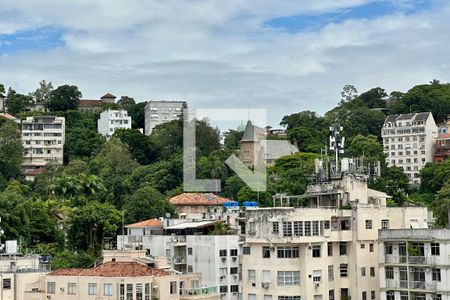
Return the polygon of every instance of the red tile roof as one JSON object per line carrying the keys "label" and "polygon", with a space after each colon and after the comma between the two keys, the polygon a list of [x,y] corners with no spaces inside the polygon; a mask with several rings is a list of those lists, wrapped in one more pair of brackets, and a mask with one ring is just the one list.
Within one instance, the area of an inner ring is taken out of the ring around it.
{"label": "red tile roof", "polygon": [[162,227],[162,226],[161,222],[157,219],[150,219],[148,220],[147,220],[131,224],[124,226],[127,227]]}
{"label": "red tile roof", "polygon": [[9,119],[17,119],[17,118],[10,114],[6,113],[0,113],[0,117],[3,117]]}
{"label": "red tile roof", "polygon": [[211,193],[184,193],[177,196],[170,198],[169,202],[174,205],[219,205],[223,204],[227,202],[235,202],[231,200],[226,198],[224,198],[219,196]]}
{"label": "red tile roof", "polygon": [[450,133],[445,133],[447,134],[442,134],[437,137],[438,138],[435,138],[439,140],[440,139],[446,139],[450,138]]}
{"label": "red tile roof", "polygon": [[101,106],[102,103],[101,100],[84,99],[81,99],[79,105],[80,106],[89,106],[93,107],[97,106]]}
{"label": "red tile roof", "polygon": [[101,99],[106,98],[116,98],[116,96],[115,96],[110,93],[107,93],[101,97]]}
{"label": "red tile roof", "polygon": [[48,275],[53,276],[89,276],[112,277],[129,277],[152,276],[166,276],[171,274],[166,271],[161,269],[153,268],[144,265],[136,262],[106,262],[98,266],[90,269],[62,269],[50,272]]}

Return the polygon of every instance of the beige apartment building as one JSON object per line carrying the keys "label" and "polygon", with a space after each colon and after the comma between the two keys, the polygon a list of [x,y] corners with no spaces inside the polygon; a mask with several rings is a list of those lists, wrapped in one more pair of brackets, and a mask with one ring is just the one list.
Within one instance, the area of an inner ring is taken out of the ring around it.
{"label": "beige apartment building", "polygon": [[276,204],[284,207],[262,208],[247,208],[245,218],[245,241],[242,247],[242,300],[349,300],[367,300],[380,299],[378,261],[378,230],[393,228],[428,228],[428,209],[421,207],[386,207],[387,194],[367,188],[366,177],[343,173],[342,177],[309,185],[306,194],[299,196],[278,196],[274,198]]}
{"label": "beige apartment building", "polygon": [[22,121],[22,141],[24,150],[22,166],[26,179],[33,180],[35,175],[40,174],[43,168],[47,163],[52,162],[60,164],[63,164],[63,153],[65,138],[65,117],[45,116],[35,116],[33,117],[28,117]]}

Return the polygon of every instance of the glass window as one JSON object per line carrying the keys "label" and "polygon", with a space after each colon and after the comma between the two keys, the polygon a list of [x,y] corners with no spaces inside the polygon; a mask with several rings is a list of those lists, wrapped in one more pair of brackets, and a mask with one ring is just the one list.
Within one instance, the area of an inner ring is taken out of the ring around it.
{"label": "glass window", "polygon": [[300,271],[278,271],[277,281],[279,286],[299,285],[300,283]]}
{"label": "glass window", "polygon": [[[47,294],[55,294],[55,284],[56,286],[55,282],[47,282]],[[5,288],[5,286],[2,287]]]}
{"label": "glass window", "polygon": [[370,252],[374,252],[374,244],[372,243],[370,244],[369,245],[369,250]]}
{"label": "glass window", "polygon": [[176,294],[177,292],[177,282],[175,281],[171,281],[170,284],[170,294]]}
{"label": "glass window", "polygon": [[368,229],[372,229],[372,220],[365,220],[365,228]]}
{"label": "glass window", "polygon": [[236,249],[230,249],[230,256],[238,256],[238,250]]}
{"label": "glass window", "polygon": [[385,246],[385,250],[386,254],[392,255],[393,253],[393,245],[390,243],[386,243]]}
{"label": "glass window", "polygon": [[68,294],[71,295],[76,295],[76,283],[68,283]]}
{"label": "glass window", "polygon": [[367,268],[363,267],[361,269],[361,276],[364,276],[362,277],[366,276],[366,269]]}
{"label": "glass window", "polygon": [[340,242],[339,245],[339,249],[340,255],[347,255],[347,242]]}
{"label": "glass window", "polygon": [[440,244],[438,243],[431,243],[431,255],[435,256],[439,256],[440,254]]}
{"label": "glass window", "polygon": [[328,256],[333,256],[333,244],[332,242],[328,242],[327,244],[327,248]]}
{"label": "glass window", "polygon": [[371,277],[375,277],[375,268],[374,267],[370,267],[370,275]]}
{"label": "glass window", "polygon": [[313,270],[313,282],[316,283],[321,282],[321,270]]}
{"label": "glass window", "polygon": [[340,277],[348,277],[348,265],[346,264],[340,264]]}
{"label": "glass window", "polygon": [[394,272],[393,267],[385,267],[385,275],[386,279],[394,279]]}
{"label": "glass window", "polygon": [[256,271],[254,270],[248,270],[248,281],[251,282],[255,282],[256,280]]}
{"label": "glass window", "polygon": [[294,221],[294,236],[303,236],[303,221]]}
{"label": "glass window", "polygon": [[106,283],[104,284],[103,295],[106,296],[112,296],[112,292],[113,286],[111,283]]}
{"label": "glass window", "polygon": [[376,295],[375,292],[376,291],[371,291],[371,299],[374,300]]}
{"label": "glass window", "polygon": [[227,250],[226,249],[223,249],[219,250],[219,256],[222,257],[226,257],[227,255]]}
{"label": "glass window", "polygon": [[[133,284],[126,284],[126,299],[129,300],[133,300]],[[175,283],[176,285],[176,282]],[[175,287],[176,289],[176,286]]]}
{"label": "glass window", "polygon": [[299,256],[299,247],[278,247],[277,250],[277,257],[280,258],[298,258]]}
{"label": "glass window", "polygon": [[262,249],[262,257],[265,258],[270,258],[270,252],[271,252],[269,247],[267,246],[263,246]]}
{"label": "glass window", "polygon": [[272,233],[277,233],[278,235],[279,231],[279,222],[272,222]]}
{"label": "glass window", "polygon": [[135,300],[142,300],[143,298],[143,290],[142,283],[137,283],[136,285],[136,289],[135,296],[136,296]]}
{"label": "glass window", "polygon": [[97,283],[88,283],[88,295],[96,295],[97,293]]}
{"label": "glass window", "polygon": [[250,255],[251,253],[251,248],[249,247],[243,247],[243,254],[246,255]]}
{"label": "glass window", "polygon": [[381,228],[384,229],[389,229],[389,220],[387,219],[383,219],[381,222]]}
{"label": "glass window", "polygon": [[228,286],[224,285],[225,286],[220,286],[220,293],[228,293]]}
{"label": "glass window", "polygon": [[441,270],[437,268],[433,268],[432,271],[432,280],[435,281],[439,281],[440,283],[441,279]]}
{"label": "glass window", "polygon": [[292,236],[292,222],[283,222],[283,236],[287,237],[288,236]]}
{"label": "glass window", "polygon": [[321,257],[321,246],[319,245],[316,245],[312,246],[312,257]]}

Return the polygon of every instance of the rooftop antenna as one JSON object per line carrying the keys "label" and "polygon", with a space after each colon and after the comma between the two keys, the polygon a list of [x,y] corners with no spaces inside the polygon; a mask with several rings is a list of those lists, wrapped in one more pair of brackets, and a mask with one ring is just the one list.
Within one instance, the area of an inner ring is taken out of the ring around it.
{"label": "rooftop antenna", "polygon": [[339,155],[344,153],[345,137],[341,137],[340,133],[343,129],[343,127],[338,124],[333,124],[330,128],[329,145],[330,143],[329,149],[334,152],[334,164],[335,169],[334,170],[334,174],[337,175],[340,170],[339,165]]}

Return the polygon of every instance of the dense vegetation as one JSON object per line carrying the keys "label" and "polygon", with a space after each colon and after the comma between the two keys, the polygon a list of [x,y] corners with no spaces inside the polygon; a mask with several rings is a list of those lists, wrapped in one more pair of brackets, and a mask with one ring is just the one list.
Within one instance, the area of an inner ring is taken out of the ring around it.
{"label": "dense vegetation", "polygon": [[[1,239],[19,239],[22,252],[35,251],[53,256],[54,267],[87,266],[95,260],[105,241],[115,240],[115,236],[121,232],[122,224],[176,213],[166,199],[182,192],[182,122],[177,120],[158,126],[149,137],[135,129],[144,127],[144,102],[136,103],[132,97],[124,96],[113,106],[126,109],[133,118],[133,129],[117,131],[111,140],[107,141],[97,133],[98,113],[80,112],[76,110],[82,95],[76,86],[64,85],[53,89],[52,84],[43,81],[37,90],[27,95],[20,94],[10,88],[6,91],[0,84],[0,97],[4,97],[11,112],[21,118],[44,113],[32,110],[35,103],[44,104],[51,114],[66,117],[66,138],[63,166],[48,164],[44,174],[37,176],[34,182],[26,182],[21,174],[22,145],[18,124],[0,117],[0,213],[5,234]],[[385,166],[383,150],[380,141],[380,131],[386,114],[431,111],[439,123],[450,113],[450,84],[433,83],[416,86],[405,93],[393,92],[389,95],[379,87],[360,94],[351,86],[345,86],[337,106],[322,116],[312,111],[304,111],[285,116],[280,123],[287,127],[288,139],[298,144],[301,152],[278,160],[274,166],[268,168],[268,190],[258,194],[249,189],[223,162],[239,147],[242,131],[232,129],[224,134],[224,146],[220,142],[220,132],[205,120],[197,121],[197,178],[221,178],[221,195],[241,202],[258,200],[261,206],[271,206],[274,193],[303,194],[314,167],[314,161],[327,141],[329,126],[337,122],[342,125],[347,139],[346,152],[349,156],[364,157],[366,161],[382,161],[382,177],[370,179],[370,186],[394,196],[389,205],[400,205],[407,200],[422,203],[434,209],[440,226],[447,223],[447,210],[450,206],[450,161],[437,165],[429,164],[421,171],[422,187],[417,190],[408,190],[408,179],[400,168]]]}

